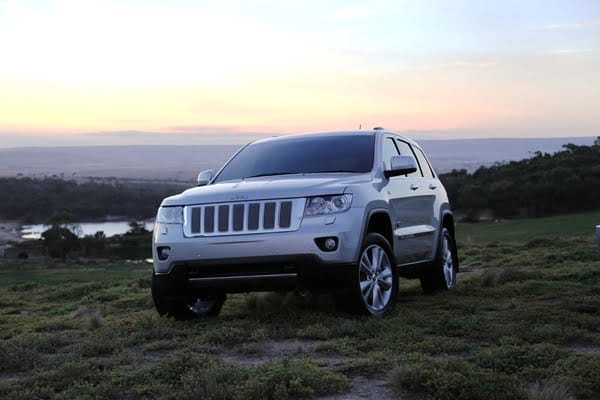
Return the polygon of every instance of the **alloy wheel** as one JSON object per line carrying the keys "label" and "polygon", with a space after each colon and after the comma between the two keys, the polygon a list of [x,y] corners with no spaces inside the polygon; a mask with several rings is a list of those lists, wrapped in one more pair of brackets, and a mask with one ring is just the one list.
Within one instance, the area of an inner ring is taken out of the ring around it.
{"label": "alloy wheel", "polygon": [[450,239],[448,235],[444,235],[442,246],[442,258],[443,272],[446,285],[448,289],[454,288],[456,284],[456,270],[454,266],[452,250]]}
{"label": "alloy wheel", "polygon": [[363,252],[360,259],[359,272],[359,281],[362,298],[368,310],[373,313],[377,313],[383,310],[388,304],[392,298],[393,284],[393,274],[391,262],[385,250],[376,243],[367,247]]}

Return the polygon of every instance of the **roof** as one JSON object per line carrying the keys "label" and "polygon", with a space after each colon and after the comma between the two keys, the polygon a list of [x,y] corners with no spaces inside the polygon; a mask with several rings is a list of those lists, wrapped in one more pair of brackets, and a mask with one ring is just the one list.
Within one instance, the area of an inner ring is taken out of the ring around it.
{"label": "roof", "polygon": [[346,136],[357,136],[361,135],[364,136],[391,134],[401,137],[412,144],[416,144],[413,140],[395,132],[378,127],[372,130],[337,131],[306,133],[285,135],[262,139],[256,141],[253,143],[259,143],[275,141],[281,141],[301,139],[308,137],[321,137]]}

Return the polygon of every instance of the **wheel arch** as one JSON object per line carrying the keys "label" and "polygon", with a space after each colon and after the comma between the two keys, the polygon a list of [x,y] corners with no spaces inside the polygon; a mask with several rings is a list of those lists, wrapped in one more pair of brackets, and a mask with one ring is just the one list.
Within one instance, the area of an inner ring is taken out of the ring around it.
{"label": "wheel arch", "polygon": [[[390,214],[388,209],[379,204],[372,206],[366,213],[364,217],[361,238],[360,243],[363,242],[368,233],[373,232],[379,233],[387,239],[393,252],[394,247],[393,231]],[[360,244],[356,251],[355,259],[359,258]]]}
{"label": "wheel arch", "polygon": [[393,249],[393,233],[391,221],[390,217],[387,211],[381,210],[377,210],[370,213],[367,223],[366,229],[364,233],[365,235],[372,232],[381,234],[383,236],[387,239],[391,248]]}

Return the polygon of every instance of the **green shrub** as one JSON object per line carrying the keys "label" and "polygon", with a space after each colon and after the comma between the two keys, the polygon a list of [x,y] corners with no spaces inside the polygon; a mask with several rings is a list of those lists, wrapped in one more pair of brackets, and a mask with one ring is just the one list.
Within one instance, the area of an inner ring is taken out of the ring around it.
{"label": "green shrub", "polygon": [[38,352],[30,347],[25,347],[11,341],[0,341],[0,372],[23,372],[34,368],[41,358]]}
{"label": "green shrub", "polygon": [[536,372],[536,370],[545,369],[552,365],[567,353],[556,346],[551,344],[543,343],[544,344],[525,345],[504,344],[490,348],[478,354],[476,358],[476,362],[479,366],[499,372],[511,374],[515,373],[525,375]]}
{"label": "green shrub", "polygon": [[282,399],[304,397],[311,397],[345,391],[348,387],[348,381],[346,377],[340,374],[325,370],[308,361],[291,361],[284,359],[259,368],[243,386],[242,397],[250,399]]}
{"label": "green shrub", "polygon": [[495,372],[478,367],[456,358],[441,360],[430,359],[426,361],[406,361],[394,368],[391,374],[391,380],[394,387],[398,390],[408,390],[428,393],[433,399],[448,400],[473,400],[484,399],[488,400],[525,399],[527,394],[518,379],[514,376]]}
{"label": "green shrub", "polygon": [[574,355],[567,358],[557,361],[550,370],[551,373],[557,381],[565,385],[571,389],[576,396],[581,397],[596,397],[600,396],[600,356],[596,355]]}

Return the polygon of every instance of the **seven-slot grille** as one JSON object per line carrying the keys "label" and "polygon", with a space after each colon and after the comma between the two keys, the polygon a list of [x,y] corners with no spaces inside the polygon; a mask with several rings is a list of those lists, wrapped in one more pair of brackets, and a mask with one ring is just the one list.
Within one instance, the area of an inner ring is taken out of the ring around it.
{"label": "seven-slot grille", "polygon": [[305,199],[296,199],[268,200],[210,204],[190,206],[185,207],[185,215],[184,230],[185,236],[209,236],[232,235],[273,232],[281,232],[297,230],[299,226],[304,211]]}

